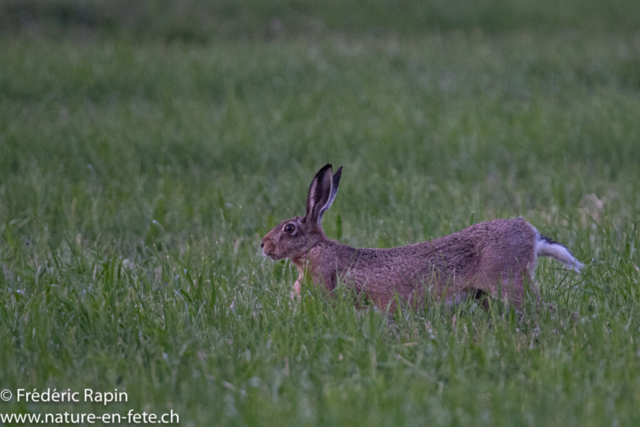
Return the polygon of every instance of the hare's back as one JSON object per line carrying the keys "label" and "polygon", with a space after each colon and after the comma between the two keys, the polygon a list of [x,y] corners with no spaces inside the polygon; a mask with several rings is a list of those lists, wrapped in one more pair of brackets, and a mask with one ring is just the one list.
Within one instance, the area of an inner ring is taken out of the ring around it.
{"label": "hare's back", "polygon": [[486,264],[493,265],[501,270],[507,264],[516,264],[520,261],[527,263],[535,261],[534,251],[536,232],[532,226],[522,219],[501,219],[476,224],[460,231],[446,236],[412,246],[417,246],[422,254],[421,259],[429,259],[429,264],[443,270],[451,270],[459,274],[471,273]]}
{"label": "hare's back", "polygon": [[529,259],[533,254],[536,235],[535,229],[521,218],[516,219],[501,219],[476,224],[455,233],[428,241],[404,246],[385,249],[358,249],[342,247],[348,249],[349,255],[341,254],[344,259],[348,258],[354,261],[360,267],[370,268],[374,267],[407,269],[415,271],[437,267],[441,270],[450,270],[455,271],[459,274],[469,269],[473,269],[484,260],[492,258],[504,261],[508,259]]}

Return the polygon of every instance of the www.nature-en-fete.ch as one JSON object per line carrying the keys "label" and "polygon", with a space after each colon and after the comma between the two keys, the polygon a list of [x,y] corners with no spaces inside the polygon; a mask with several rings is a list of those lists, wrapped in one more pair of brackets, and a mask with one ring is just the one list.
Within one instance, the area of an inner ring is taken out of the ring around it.
{"label": "www.nature-en-fete.ch", "polygon": [[[111,424],[127,423],[132,424],[180,424],[179,415],[172,410],[167,413],[160,414],[144,412],[138,412],[131,409],[124,413],[115,412],[98,414],[86,412],[68,412],[16,413],[0,413],[0,425],[11,424],[92,424],[96,423]],[[69,389],[60,391],[48,388],[41,391],[37,389],[30,390],[20,389],[15,390],[15,403],[22,403],[92,403],[104,406],[113,403],[128,403],[128,396],[126,392],[115,389],[111,391],[101,392],[85,389],[81,391],[73,391]],[[6,402],[13,400],[14,394],[11,390],[5,389],[0,392],[0,400]]]}
{"label": "www.nature-en-fete.ch", "polygon": [[6,414],[0,413],[0,424],[49,424],[91,424],[95,423],[112,424],[128,423],[129,424],[179,424],[179,415],[172,410],[168,413],[160,415],[144,412],[138,413],[131,410],[125,414],[112,413],[98,415],[91,413],[42,413],[20,414]]}

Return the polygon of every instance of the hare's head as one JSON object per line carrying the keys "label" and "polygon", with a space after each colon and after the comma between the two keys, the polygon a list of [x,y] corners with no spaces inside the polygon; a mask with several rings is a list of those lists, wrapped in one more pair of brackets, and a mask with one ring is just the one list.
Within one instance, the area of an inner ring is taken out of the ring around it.
{"label": "hare's head", "polygon": [[263,253],[273,259],[281,259],[286,258],[295,259],[307,253],[308,250],[326,238],[321,225],[323,215],[333,202],[338,190],[342,167],[340,167],[334,175],[332,171],[332,164],[327,164],[316,174],[310,185],[306,205],[306,213],[304,217],[295,217],[282,222],[267,234],[262,240]]}

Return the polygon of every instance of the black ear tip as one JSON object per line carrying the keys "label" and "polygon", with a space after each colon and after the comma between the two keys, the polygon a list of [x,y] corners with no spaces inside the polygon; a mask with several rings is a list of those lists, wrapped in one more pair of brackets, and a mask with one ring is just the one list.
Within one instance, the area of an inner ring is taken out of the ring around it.
{"label": "black ear tip", "polygon": [[332,164],[328,163],[320,169],[316,175],[317,178],[319,178],[323,176],[326,172],[332,169]]}
{"label": "black ear tip", "polygon": [[318,177],[324,174],[326,171],[331,169],[332,168],[332,164],[328,163],[320,169],[317,173],[316,176]]}

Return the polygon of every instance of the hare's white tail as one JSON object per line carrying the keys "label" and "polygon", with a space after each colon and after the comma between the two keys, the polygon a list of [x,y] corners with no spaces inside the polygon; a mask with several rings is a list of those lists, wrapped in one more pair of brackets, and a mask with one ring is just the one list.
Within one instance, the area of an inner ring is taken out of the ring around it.
{"label": "hare's white tail", "polygon": [[561,244],[543,235],[538,235],[535,248],[536,254],[538,256],[545,256],[550,257],[564,264],[569,268],[573,269],[575,272],[579,273],[584,266],[581,262],[579,262],[567,248]]}

